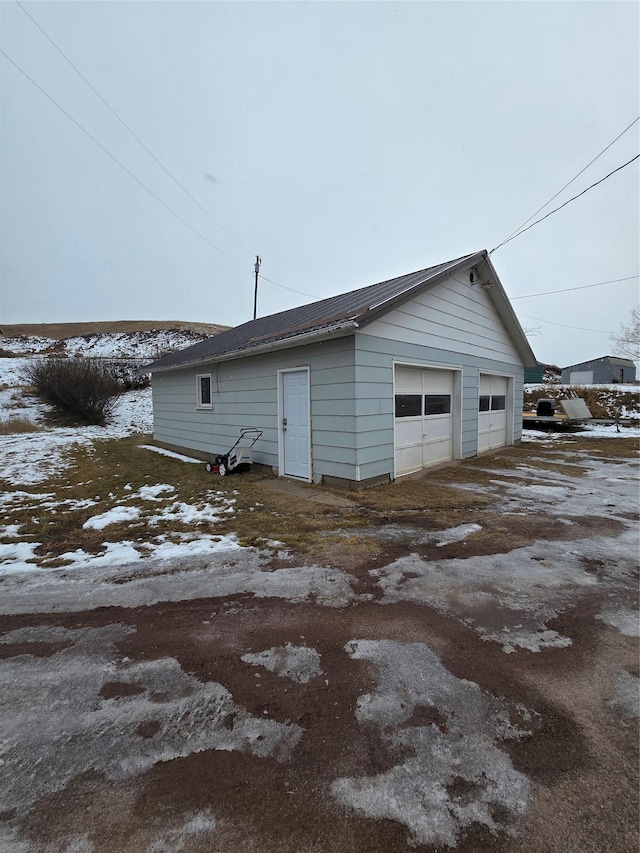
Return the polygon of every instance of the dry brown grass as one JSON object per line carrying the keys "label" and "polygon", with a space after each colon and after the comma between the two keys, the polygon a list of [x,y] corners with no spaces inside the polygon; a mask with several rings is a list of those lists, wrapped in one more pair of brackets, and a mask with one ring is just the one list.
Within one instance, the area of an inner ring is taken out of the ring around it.
{"label": "dry brown grass", "polygon": [[[557,447],[526,446],[433,471],[424,476],[358,492],[345,493],[320,487],[301,488],[296,496],[269,487],[274,477],[257,470],[227,477],[206,472],[204,465],[189,464],[143,449],[140,435],[117,441],[96,442],[92,448],[75,448],[72,465],[64,474],[30,490],[34,496],[4,513],[4,524],[20,524],[20,538],[41,543],[36,553],[50,566],[60,565],[59,555],[79,549],[90,554],[103,553],[106,542],[130,541],[139,547],[163,534],[171,541],[181,534],[220,536],[235,533],[241,544],[265,548],[269,541],[278,540],[285,547],[326,562],[336,555],[356,567],[376,558],[382,548],[380,541],[360,535],[365,529],[393,522],[434,530],[476,520],[492,536],[514,537],[512,527],[494,515],[486,487],[500,470],[512,472],[522,465],[582,477],[587,470],[575,464],[575,450],[605,458],[637,458],[638,441],[621,439],[599,440],[568,437]],[[196,525],[168,519],[151,527],[145,517],[173,501],[194,505],[214,504],[220,499],[235,499],[234,512]],[[121,505],[139,507],[141,518],[112,524],[101,531],[82,527],[88,519]],[[161,502],[148,502],[134,495],[143,485],[169,484],[176,489]],[[345,507],[317,501],[320,497],[335,494],[349,499]],[[55,510],[34,497],[45,492],[54,494]],[[92,505],[83,507],[64,502],[92,501]],[[564,457],[573,464],[559,464]]]}
{"label": "dry brown grass", "polygon": [[41,427],[25,417],[13,416],[5,420],[0,420],[0,435],[6,435],[32,432],[41,430]]}

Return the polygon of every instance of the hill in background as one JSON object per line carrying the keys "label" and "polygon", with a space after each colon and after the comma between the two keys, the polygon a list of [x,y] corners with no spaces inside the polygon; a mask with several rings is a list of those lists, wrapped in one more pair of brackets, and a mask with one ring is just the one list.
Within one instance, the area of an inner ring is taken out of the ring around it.
{"label": "hill in background", "polygon": [[231,327],[225,325],[179,321],[157,321],[137,320],[133,321],[121,320],[121,321],[58,323],[28,324],[3,324],[0,328],[0,338],[31,337],[45,338],[56,340],[99,334],[112,334],[153,331],[159,330],[168,331],[190,331],[205,337],[214,335]]}
{"label": "hill in background", "polygon": [[164,354],[185,348],[229,328],[218,324],[191,323],[175,321],[119,321],[107,322],[56,324],[31,324],[5,325],[0,330],[0,357],[8,358],[24,356],[79,357],[134,359],[142,361],[152,360]]}

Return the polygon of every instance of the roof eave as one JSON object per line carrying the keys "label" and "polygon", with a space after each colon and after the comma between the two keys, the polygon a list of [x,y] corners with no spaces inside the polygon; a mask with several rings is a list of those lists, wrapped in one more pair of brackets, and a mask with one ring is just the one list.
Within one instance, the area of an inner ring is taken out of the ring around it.
{"label": "roof eave", "polygon": [[426,287],[431,288],[461,269],[465,269],[478,263],[487,256],[487,251],[483,250],[467,256],[436,274],[426,275],[424,279],[408,288],[403,292],[370,307],[355,318],[361,326],[365,326],[387,312],[409,300]]}
{"label": "roof eave", "polygon": [[[266,354],[272,351],[292,348],[333,338],[344,337],[354,333],[360,325],[352,319],[326,328],[274,340],[261,345],[230,351],[216,355],[210,355],[197,359],[173,365],[152,369],[148,372],[157,373],[187,369],[201,365],[226,361]],[[148,367],[153,368],[153,364]]]}

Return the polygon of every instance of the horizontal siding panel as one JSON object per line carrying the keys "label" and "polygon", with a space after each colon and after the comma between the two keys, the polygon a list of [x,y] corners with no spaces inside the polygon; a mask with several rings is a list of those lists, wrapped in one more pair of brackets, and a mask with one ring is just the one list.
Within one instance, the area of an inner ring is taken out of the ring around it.
{"label": "horizontal siding panel", "polygon": [[335,414],[331,415],[319,415],[312,413],[312,428],[315,434],[322,431],[354,434],[356,429],[355,416]]}
{"label": "horizontal siding panel", "polygon": [[359,448],[358,453],[358,461],[360,465],[378,461],[382,458],[386,458],[390,460],[390,466],[389,471],[393,472],[393,441],[390,446],[391,450],[389,452],[389,444],[385,444],[384,448],[378,444],[370,447]]}
{"label": "horizontal siding panel", "polygon": [[330,458],[314,459],[314,475],[330,476],[347,480],[356,480],[356,467],[354,463],[340,462]]}
{"label": "horizontal siding panel", "polygon": [[[312,387],[312,405],[318,401],[336,400],[347,401],[354,401],[353,383],[342,383],[338,384],[317,385]],[[353,408],[355,413],[355,402]]]}
{"label": "horizontal siding panel", "polygon": [[478,286],[472,287],[467,283],[449,278],[367,326],[366,333],[373,336],[411,343],[431,345],[452,352],[461,352],[480,357],[489,356],[520,363],[518,353],[487,292]]}
{"label": "horizontal siding panel", "polygon": [[353,400],[339,399],[332,399],[320,400],[316,399],[312,401],[312,417],[321,416],[329,417],[333,416],[350,417],[355,417],[355,406]]}
{"label": "horizontal siding panel", "polygon": [[391,458],[379,458],[369,463],[359,465],[360,480],[365,481],[365,480],[386,475],[393,476],[393,468],[394,464],[392,456]]}
{"label": "horizontal siding panel", "polygon": [[471,340],[461,333],[441,327],[435,327],[428,330],[404,326],[381,320],[366,328],[369,334],[377,335],[383,338],[419,345],[428,345],[447,351],[481,357],[500,358],[512,361],[515,355],[511,348],[502,342],[489,339],[484,340],[476,335]]}
{"label": "horizontal siding panel", "polygon": [[393,446],[393,425],[391,424],[382,429],[374,429],[360,433],[358,437],[358,460],[362,462],[362,457],[361,453],[363,449],[377,448],[379,449],[383,448],[387,453],[389,445]]}
{"label": "horizontal siding panel", "polygon": [[394,406],[391,394],[383,396],[368,398],[358,398],[357,411],[358,417],[364,417],[372,415],[392,415],[394,411]]}
{"label": "horizontal siding panel", "polygon": [[[349,464],[355,467],[355,454],[352,446],[335,445],[331,443],[330,434],[323,434],[330,439],[328,443],[323,440],[322,436],[315,436],[313,455],[314,462],[327,461]],[[322,470],[324,474],[324,466]]]}

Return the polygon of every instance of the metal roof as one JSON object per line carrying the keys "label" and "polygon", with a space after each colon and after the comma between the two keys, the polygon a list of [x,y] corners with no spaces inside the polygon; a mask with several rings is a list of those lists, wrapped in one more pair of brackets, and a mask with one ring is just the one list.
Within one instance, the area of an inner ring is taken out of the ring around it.
{"label": "metal roof", "polygon": [[[197,344],[167,355],[149,365],[147,369],[153,372],[183,367],[204,362],[239,357],[266,348],[270,349],[293,345],[338,334],[348,334],[367,322],[413,296],[417,292],[460,268],[467,268],[477,263],[486,263],[494,274],[492,277],[502,295],[510,309],[508,301],[491,265],[486,251],[481,251],[421,270],[322,300],[250,321],[209,338]],[[516,320],[517,327],[528,348],[524,335]],[[505,316],[505,321],[513,319]]]}

